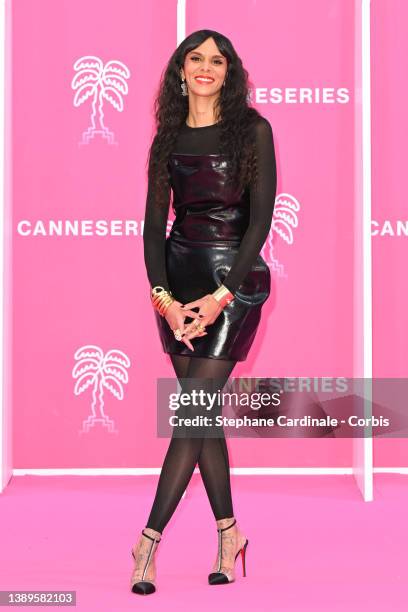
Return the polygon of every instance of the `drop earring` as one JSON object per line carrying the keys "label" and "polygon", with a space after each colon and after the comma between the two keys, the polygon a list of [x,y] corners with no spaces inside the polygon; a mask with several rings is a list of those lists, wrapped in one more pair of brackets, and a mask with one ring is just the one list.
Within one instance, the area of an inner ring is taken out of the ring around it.
{"label": "drop earring", "polygon": [[188,94],[187,86],[185,80],[186,79],[182,79],[181,84],[181,88],[182,94],[183,96],[187,96]]}

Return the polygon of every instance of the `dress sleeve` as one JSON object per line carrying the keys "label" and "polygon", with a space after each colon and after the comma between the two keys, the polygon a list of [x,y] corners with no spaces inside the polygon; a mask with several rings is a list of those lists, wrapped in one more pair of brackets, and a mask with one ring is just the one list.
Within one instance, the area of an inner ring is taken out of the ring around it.
{"label": "dress sleeve", "polygon": [[249,187],[250,193],[250,208],[249,223],[231,267],[223,283],[233,294],[251,269],[257,258],[266,239],[270,229],[275,202],[277,177],[275,153],[272,128],[267,119],[260,117],[255,126],[255,137],[257,156],[258,177],[256,183],[253,180]]}
{"label": "dress sleeve", "polygon": [[152,169],[151,157],[149,161],[148,182],[148,187],[145,212],[143,235],[144,258],[147,274],[151,287],[158,285],[162,286],[168,291],[170,291],[167,276],[165,254],[166,232],[168,215],[170,202],[170,183],[166,183],[166,197],[165,204],[157,204],[155,196],[155,178]]}

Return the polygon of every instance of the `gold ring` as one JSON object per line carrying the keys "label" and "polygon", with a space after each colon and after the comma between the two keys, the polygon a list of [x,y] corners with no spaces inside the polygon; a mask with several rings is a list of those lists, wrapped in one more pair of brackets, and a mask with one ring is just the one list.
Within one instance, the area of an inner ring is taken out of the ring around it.
{"label": "gold ring", "polygon": [[197,331],[201,332],[205,331],[205,328],[198,319],[195,319],[194,321],[194,325]]}
{"label": "gold ring", "polygon": [[181,331],[178,327],[177,329],[173,330],[174,335],[177,341],[181,340]]}

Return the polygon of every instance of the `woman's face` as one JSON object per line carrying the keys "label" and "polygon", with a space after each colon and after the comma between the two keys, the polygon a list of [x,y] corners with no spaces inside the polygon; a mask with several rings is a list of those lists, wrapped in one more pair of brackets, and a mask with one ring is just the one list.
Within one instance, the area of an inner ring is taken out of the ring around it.
{"label": "woman's face", "polygon": [[[212,96],[220,91],[225,79],[227,71],[227,60],[220,52],[213,38],[210,37],[193,50],[186,54],[183,68],[181,70],[181,79],[185,78],[190,95],[193,94],[200,96]],[[202,79],[199,77],[207,77]]]}

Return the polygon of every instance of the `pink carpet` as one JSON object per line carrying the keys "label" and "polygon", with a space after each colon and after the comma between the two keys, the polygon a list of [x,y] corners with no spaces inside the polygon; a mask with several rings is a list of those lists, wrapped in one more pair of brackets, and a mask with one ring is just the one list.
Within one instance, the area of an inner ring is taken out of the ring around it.
{"label": "pink carpet", "polygon": [[[352,476],[232,476],[235,513],[249,540],[247,555],[247,577],[242,579],[240,558],[237,559],[237,581],[230,585],[209,586],[206,580],[217,551],[216,527],[199,474],[193,476],[187,493],[165,531],[157,555],[157,592],[145,598],[130,592],[129,582],[132,568],[131,547],[145,523],[158,476],[110,477],[48,477],[34,476],[14,477],[0,499],[0,590],[77,590],[77,610],[121,612],[134,609],[169,610],[191,606],[195,612],[203,610],[266,610],[361,611],[408,610],[407,518],[408,498],[407,476],[379,474],[375,475],[375,502],[363,503]],[[57,609],[39,605],[36,609]]]}

